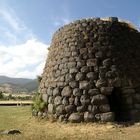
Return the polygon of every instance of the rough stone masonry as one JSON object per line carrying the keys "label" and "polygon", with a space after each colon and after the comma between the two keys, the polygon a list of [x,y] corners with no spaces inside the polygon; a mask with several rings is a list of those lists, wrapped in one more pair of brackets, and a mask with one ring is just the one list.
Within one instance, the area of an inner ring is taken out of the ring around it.
{"label": "rough stone masonry", "polygon": [[53,36],[46,63],[42,76],[39,90],[43,100],[47,106],[43,111],[49,116],[53,117],[61,121],[79,122],[112,121],[136,121],[140,120],[140,33],[129,24],[124,22],[119,21],[117,17],[110,17],[106,20],[99,18],[80,19],[60,28]]}

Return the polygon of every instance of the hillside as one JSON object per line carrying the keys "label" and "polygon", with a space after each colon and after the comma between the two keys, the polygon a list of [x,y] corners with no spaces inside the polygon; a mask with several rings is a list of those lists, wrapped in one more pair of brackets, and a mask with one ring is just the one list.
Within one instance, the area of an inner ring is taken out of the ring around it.
{"label": "hillside", "polygon": [[23,92],[30,92],[37,91],[38,87],[38,83],[37,79],[33,79],[19,78],[12,78],[4,76],[0,76],[0,90],[4,92],[16,93]]}
{"label": "hillside", "polygon": [[5,76],[0,76],[0,84],[9,83],[22,85],[23,84],[27,84],[29,82],[34,81],[32,79],[20,78],[13,78]]}

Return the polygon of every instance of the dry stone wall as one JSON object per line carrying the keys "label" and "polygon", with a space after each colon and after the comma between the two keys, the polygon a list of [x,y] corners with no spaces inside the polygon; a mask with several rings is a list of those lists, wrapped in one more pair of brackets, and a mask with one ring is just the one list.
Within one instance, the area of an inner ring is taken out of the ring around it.
{"label": "dry stone wall", "polygon": [[93,18],[78,20],[63,27],[56,31],[52,39],[52,40],[42,77],[39,90],[42,96],[43,101],[45,102],[47,106],[43,111],[49,116],[50,115],[61,121],[80,122],[84,121],[88,122],[101,121],[113,121],[120,116],[125,120],[129,119],[132,120],[137,120],[140,116],[140,79],[140,33],[135,29],[131,28],[129,24],[123,22],[119,22],[117,18],[111,17],[107,20],[103,20],[99,18]]}

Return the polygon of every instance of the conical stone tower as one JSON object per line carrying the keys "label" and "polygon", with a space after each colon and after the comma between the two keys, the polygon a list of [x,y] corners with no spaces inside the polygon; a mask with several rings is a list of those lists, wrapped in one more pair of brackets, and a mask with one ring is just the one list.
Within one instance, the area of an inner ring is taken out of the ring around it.
{"label": "conical stone tower", "polygon": [[48,116],[52,116],[61,121],[80,122],[84,121],[88,122],[103,121],[125,121],[134,120],[136,121],[140,119],[140,33],[129,24],[119,21],[118,18],[112,17],[106,19],[94,18],[78,20],[62,27],[53,36],[46,63],[42,76],[39,90],[43,100],[47,105],[43,112],[46,112]]}

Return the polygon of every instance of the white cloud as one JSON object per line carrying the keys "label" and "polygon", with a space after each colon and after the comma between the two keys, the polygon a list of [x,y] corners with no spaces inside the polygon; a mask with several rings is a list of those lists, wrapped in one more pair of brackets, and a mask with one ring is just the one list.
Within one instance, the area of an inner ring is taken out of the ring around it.
{"label": "white cloud", "polygon": [[10,7],[8,5],[4,6],[0,5],[0,33],[1,31],[0,38],[0,75],[4,75],[12,77],[34,78],[36,78],[36,76],[41,74],[44,66],[45,61],[47,54],[47,49],[49,45],[47,45],[41,42],[37,39],[36,35],[33,34],[31,29],[29,29],[19,17],[17,13]]}
{"label": "white cloud", "polygon": [[3,18],[14,30],[18,32],[25,29],[26,28],[19,18],[17,17],[15,13],[12,9],[8,7],[8,9],[2,8],[4,9],[0,9],[0,14],[1,18]]}
{"label": "white cloud", "polygon": [[6,75],[12,77],[19,77],[34,78],[37,76],[35,75],[40,75],[42,72],[47,54],[47,51],[48,45],[42,43],[37,40],[33,39],[27,41],[23,44],[12,46],[6,47],[8,46],[0,46],[0,75]]}
{"label": "white cloud", "polygon": [[22,43],[29,39],[34,38],[35,38],[35,36],[32,31],[32,30],[27,27],[24,23],[18,16],[13,9],[7,6],[3,7],[0,4],[0,32],[1,32],[0,36],[1,40],[0,39],[0,44],[7,44],[5,45],[12,44],[14,45]]}

